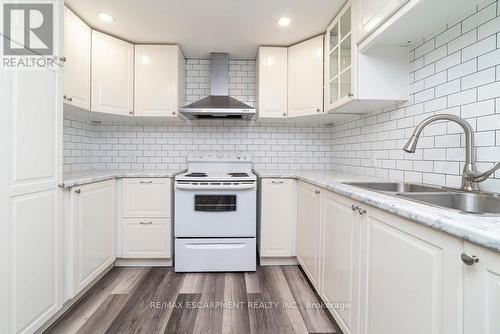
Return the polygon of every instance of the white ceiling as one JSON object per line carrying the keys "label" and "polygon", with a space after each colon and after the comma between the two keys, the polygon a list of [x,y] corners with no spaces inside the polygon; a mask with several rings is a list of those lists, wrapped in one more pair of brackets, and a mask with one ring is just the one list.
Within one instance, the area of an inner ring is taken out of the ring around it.
{"label": "white ceiling", "polygon": [[[259,45],[287,46],[324,32],[327,26],[346,0],[140,0],[66,0],[66,4],[94,28],[135,43],[166,43],[179,44],[187,58],[208,58],[210,52],[229,52],[231,58],[254,59]],[[106,12],[114,16],[115,21],[111,23],[104,23],[97,18],[97,12]],[[283,16],[290,16],[291,24],[285,28],[278,25],[277,20]]]}

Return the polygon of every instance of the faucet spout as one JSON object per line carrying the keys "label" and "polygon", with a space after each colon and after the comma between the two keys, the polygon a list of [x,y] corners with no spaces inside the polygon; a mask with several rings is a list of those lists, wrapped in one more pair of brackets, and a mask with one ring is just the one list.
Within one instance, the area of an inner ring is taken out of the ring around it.
{"label": "faucet spout", "polygon": [[[475,154],[474,131],[471,125],[465,120],[457,116],[449,114],[440,114],[429,117],[418,124],[403,150],[409,153],[414,153],[420,136],[424,128],[429,124],[439,120],[451,121],[459,125],[463,130],[465,134],[466,147],[465,158],[465,164],[462,175],[462,185],[461,189],[467,191],[478,191],[479,187],[478,182],[482,181],[483,174],[480,174],[477,170],[475,162]],[[500,170],[500,165],[495,167]],[[490,174],[496,170],[494,169]]]}

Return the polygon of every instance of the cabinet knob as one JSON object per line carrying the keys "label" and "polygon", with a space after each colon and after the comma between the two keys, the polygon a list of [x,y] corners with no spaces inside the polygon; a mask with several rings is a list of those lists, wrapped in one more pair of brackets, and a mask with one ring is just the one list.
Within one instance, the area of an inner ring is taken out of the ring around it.
{"label": "cabinet knob", "polygon": [[133,111],[131,111],[130,110],[129,115],[133,116]]}
{"label": "cabinet knob", "polygon": [[80,194],[81,193],[81,189],[79,189],[75,190],[76,195],[77,194]]}
{"label": "cabinet knob", "polygon": [[59,60],[63,62],[67,62],[65,61],[67,60],[65,56],[61,56],[60,58],[59,56]]}
{"label": "cabinet knob", "polygon": [[176,112],[174,111],[173,110],[172,115],[176,115]]}
{"label": "cabinet knob", "polygon": [[64,188],[65,187],[65,183],[61,183],[57,185],[59,186],[57,187],[61,188]]}
{"label": "cabinet knob", "polygon": [[352,97],[355,95],[352,93],[348,93],[348,97]]}
{"label": "cabinet knob", "polygon": [[283,116],[286,117],[286,113],[283,113]]}
{"label": "cabinet knob", "polygon": [[359,215],[363,215],[366,214],[367,210],[366,212],[366,209],[364,209],[358,208],[358,211]]}
{"label": "cabinet knob", "polygon": [[472,265],[479,262],[479,258],[477,256],[473,255],[469,255],[465,253],[462,253],[461,256],[461,260],[462,260],[464,264],[468,265]]}
{"label": "cabinet knob", "polygon": [[317,107],[316,112],[320,112],[321,110],[322,109],[318,108]]}
{"label": "cabinet knob", "polygon": [[318,195],[320,194],[320,191],[319,190],[315,190],[315,194]]}
{"label": "cabinet knob", "polygon": [[353,212],[354,211],[357,211],[359,208],[359,206],[352,204],[351,208]]}
{"label": "cabinet knob", "polygon": [[68,97],[67,100],[67,101],[71,102],[72,101],[72,97]]}
{"label": "cabinet knob", "polygon": [[67,98],[67,96],[65,95],[63,95],[63,99],[66,100]]}

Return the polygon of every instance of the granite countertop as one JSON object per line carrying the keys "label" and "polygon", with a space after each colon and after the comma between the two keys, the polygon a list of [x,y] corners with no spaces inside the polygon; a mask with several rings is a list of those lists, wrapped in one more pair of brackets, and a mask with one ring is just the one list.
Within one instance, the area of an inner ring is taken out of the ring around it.
{"label": "granite countertop", "polygon": [[132,170],[121,169],[117,170],[88,170],[65,173],[63,175],[63,188],[69,188],[106,180],[120,178],[149,178],[172,177],[185,171],[184,169],[178,170]]}
{"label": "granite countertop", "polygon": [[258,170],[253,170],[260,178],[295,178],[363,203],[391,213],[454,236],[500,252],[500,216],[477,215],[462,213],[457,211],[418,203],[393,196],[344,184],[341,182],[358,181],[385,181],[380,179],[360,176],[343,172],[331,171],[326,171]]}

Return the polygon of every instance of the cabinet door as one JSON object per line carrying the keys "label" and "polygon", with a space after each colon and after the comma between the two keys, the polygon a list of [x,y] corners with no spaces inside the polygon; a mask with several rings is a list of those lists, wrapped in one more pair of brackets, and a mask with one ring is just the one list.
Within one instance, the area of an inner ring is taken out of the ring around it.
{"label": "cabinet door", "polygon": [[367,223],[362,226],[361,253],[361,305],[367,305],[361,309],[361,333],[386,334],[456,333],[459,316],[457,311],[460,306],[459,262],[448,260],[448,254],[453,253],[459,242],[454,239],[445,237],[443,233],[433,230],[382,212],[372,215],[370,210],[368,214]]}
{"label": "cabinet door", "polygon": [[93,30],[92,35],[92,111],[122,115],[131,115],[133,108],[134,45],[121,40]]}
{"label": "cabinet door", "polygon": [[292,248],[294,237],[294,230],[296,227],[295,220],[296,216],[295,211],[294,180],[290,179],[263,179],[261,190],[261,201],[260,252],[260,257],[288,257],[292,256]]}
{"label": "cabinet door", "polygon": [[171,226],[170,219],[159,219],[155,218],[151,219],[147,218],[136,218],[132,219],[123,219],[123,258],[171,258]]}
{"label": "cabinet door", "polygon": [[291,117],[313,115],[323,112],[323,36],[319,36],[292,46],[288,50],[288,116]]}
{"label": "cabinet door", "polygon": [[323,234],[324,242],[322,264],[322,294],[325,301],[339,307],[329,309],[345,333],[356,333],[357,329],[353,331],[353,318],[357,319],[357,300],[353,296],[358,296],[359,276],[359,244],[360,226],[364,217],[352,209],[352,202],[346,203],[344,199],[327,191],[323,197]]}
{"label": "cabinet door", "polygon": [[123,217],[162,217],[166,218],[171,217],[171,183],[169,178],[132,178],[128,179],[123,179]]}
{"label": "cabinet door", "polygon": [[180,48],[175,45],[135,45],[135,99],[134,116],[152,116],[175,117],[180,106],[179,103],[179,84],[179,66],[183,67],[183,62],[179,65],[179,58]]}
{"label": "cabinet door", "polygon": [[[0,168],[0,333],[33,333],[56,313],[62,305],[61,258],[61,191],[56,185],[61,182],[62,162],[62,94],[62,67],[54,65],[53,68],[25,69],[16,69],[0,68],[0,109],[2,113],[2,120],[0,124],[0,151],[2,155]],[[45,1],[53,5],[54,42],[54,56],[62,56],[64,8],[62,1]],[[22,14],[13,16],[14,27],[23,18]],[[37,59],[36,53],[28,56]],[[4,43],[4,37],[0,37],[0,43]],[[8,1],[16,4],[22,1]]]}
{"label": "cabinet door", "polygon": [[88,110],[90,110],[90,98],[91,44],[91,30],[89,26],[78,17],[69,9],[65,6],[65,51],[66,63],[64,69],[64,102],[71,105]]}
{"label": "cabinet door", "polygon": [[288,52],[287,48],[279,47],[260,47],[258,54],[258,67],[257,71],[258,81],[258,114],[259,118],[282,118],[287,116],[287,90]]}
{"label": "cabinet door", "polygon": [[358,9],[359,16],[358,20],[359,24],[358,26],[359,34],[357,41],[358,43],[362,40],[383,23],[402,6],[409,0],[359,0],[357,3],[359,8]]}
{"label": "cabinet door", "polygon": [[320,233],[321,197],[321,193],[318,188],[302,182],[299,183],[298,203],[298,260],[304,270],[308,276],[313,285],[318,289],[319,269]]}
{"label": "cabinet door", "polygon": [[472,265],[467,265],[462,262],[464,273],[464,334],[471,334],[479,333],[488,334],[500,333],[500,254],[467,242],[466,241],[464,249],[464,254],[478,257],[478,262]]}
{"label": "cabinet door", "polygon": [[352,29],[353,16],[350,2],[348,2],[327,29],[327,33],[325,37],[325,73],[324,77],[325,83],[325,111],[330,111],[354,98],[354,72],[353,65],[355,65],[353,55],[355,46],[353,38]]}
{"label": "cabinet door", "polygon": [[71,189],[71,209],[72,214],[71,239],[73,246],[72,262],[73,268],[73,297],[90,283],[110,265],[114,262],[116,250],[116,213],[115,180],[110,180],[87,185],[80,187],[75,187]]}

